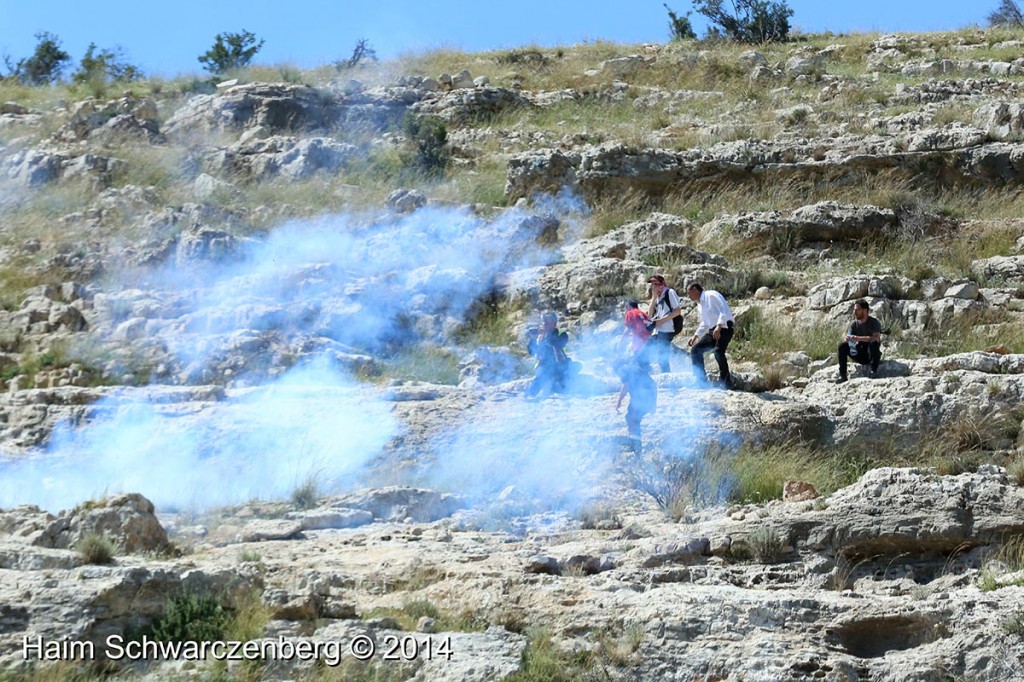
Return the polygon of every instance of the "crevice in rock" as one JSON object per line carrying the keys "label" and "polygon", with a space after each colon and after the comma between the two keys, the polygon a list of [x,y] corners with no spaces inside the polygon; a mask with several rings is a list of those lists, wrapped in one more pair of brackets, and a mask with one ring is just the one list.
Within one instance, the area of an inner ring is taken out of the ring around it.
{"label": "crevice in rock", "polygon": [[890,651],[900,651],[914,648],[939,640],[947,634],[944,628],[935,626],[929,619],[908,616],[896,616],[864,619],[841,624],[829,634],[832,641],[853,656],[860,658],[880,658]]}

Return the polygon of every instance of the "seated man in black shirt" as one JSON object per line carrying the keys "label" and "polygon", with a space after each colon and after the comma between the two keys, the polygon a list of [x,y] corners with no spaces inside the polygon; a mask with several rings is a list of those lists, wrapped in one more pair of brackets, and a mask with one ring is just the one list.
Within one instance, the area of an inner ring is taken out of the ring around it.
{"label": "seated man in black shirt", "polygon": [[844,340],[838,345],[839,365],[839,377],[835,383],[845,383],[848,379],[847,370],[848,360],[852,359],[860,364],[870,364],[871,377],[875,377],[881,357],[880,341],[882,330],[880,322],[876,318],[869,316],[869,303],[864,299],[857,299],[854,308],[854,320]]}

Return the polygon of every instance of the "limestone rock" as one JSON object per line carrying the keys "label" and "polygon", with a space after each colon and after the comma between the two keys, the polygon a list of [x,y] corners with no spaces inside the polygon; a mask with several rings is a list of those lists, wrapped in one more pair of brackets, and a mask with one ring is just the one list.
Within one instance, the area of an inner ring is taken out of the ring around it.
{"label": "limestone rock", "polygon": [[389,193],[386,202],[387,206],[399,213],[410,213],[426,205],[427,201],[426,196],[419,190],[399,188]]}
{"label": "limestone rock", "polygon": [[431,490],[402,486],[393,486],[348,494],[341,497],[332,503],[332,508],[349,508],[370,512],[376,520],[410,521],[417,523],[434,521],[449,516],[457,510],[466,507],[465,501],[454,495]]}
{"label": "limestone rock", "polygon": [[303,529],[303,522],[293,520],[265,520],[253,521],[247,524],[238,535],[237,542],[246,543],[287,540],[295,538]]}

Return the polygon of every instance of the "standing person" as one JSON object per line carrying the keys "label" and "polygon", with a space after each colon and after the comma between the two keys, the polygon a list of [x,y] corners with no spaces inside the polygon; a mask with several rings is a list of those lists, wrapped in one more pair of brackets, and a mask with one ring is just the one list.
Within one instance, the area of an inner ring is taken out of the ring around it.
{"label": "standing person", "polygon": [[855,302],[853,314],[854,319],[848,332],[838,347],[839,365],[839,377],[836,381],[837,385],[848,381],[847,368],[849,358],[853,359],[860,364],[870,364],[870,376],[875,378],[881,357],[880,341],[882,330],[879,320],[869,315],[869,303],[864,299],[859,299]]}
{"label": "standing person", "polygon": [[558,315],[550,310],[542,314],[542,326],[528,328],[527,352],[537,358],[535,377],[526,391],[528,398],[538,394],[544,397],[556,391],[560,392],[564,390],[570,362],[564,350],[568,342],[568,334],[557,330]]}
{"label": "standing person", "polygon": [[697,303],[700,322],[698,327],[688,344],[695,375],[700,382],[707,383],[707,378],[704,362],[704,355],[713,348],[720,375],[720,380],[725,388],[732,388],[732,379],[725,352],[734,334],[735,326],[735,319],[725,299],[719,292],[712,290],[704,290],[700,283],[694,282],[687,286],[686,292],[689,298]]}
{"label": "standing person", "polygon": [[671,371],[670,364],[670,355],[672,348],[672,340],[681,329],[682,320],[680,311],[681,301],[677,293],[667,286],[664,276],[660,275],[654,275],[648,279],[651,289],[651,297],[648,313],[655,326],[653,335],[650,342],[651,346],[650,352],[656,356],[662,372],[667,373]]}
{"label": "standing person", "polygon": [[628,342],[628,347],[624,350],[630,356],[637,358],[638,362],[648,362],[647,357],[648,343],[652,335],[652,322],[646,313],[639,309],[639,303],[635,300],[628,300],[625,305],[624,329],[619,341],[619,351],[623,353],[623,345]]}
{"label": "standing person", "polygon": [[656,409],[657,401],[657,386],[649,374],[649,364],[645,360],[642,364],[639,358],[633,357],[620,360],[616,365],[616,371],[622,383],[615,409],[619,412],[624,397],[628,393],[630,398],[625,417],[626,421],[630,448],[636,455],[642,452],[641,424],[643,417]]}

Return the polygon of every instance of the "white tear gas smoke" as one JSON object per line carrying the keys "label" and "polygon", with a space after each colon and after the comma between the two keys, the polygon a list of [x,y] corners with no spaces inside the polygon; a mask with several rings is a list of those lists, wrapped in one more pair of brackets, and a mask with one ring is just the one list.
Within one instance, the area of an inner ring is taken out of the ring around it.
{"label": "white tear gas smoke", "polygon": [[608,437],[607,420],[596,417],[601,409],[589,401],[569,396],[532,403],[517,399],[474,407],[463,423],[449,435],[439,437],[434,445],[437,457],[424,471],[424,477],[431,486],[458,493],[484,506],[506,502],[514,506],[525,505],[524,511],[572,510],[593,497],[598,487],[609,482],[619,450]]}
{"label": "white tear gas smoke", "polygon": [[700,385],[691,372],[688,356],[677,349],[672,358],[673,374],[660,378],[656,410],[643,419],[642,434],[646,455],[633,452],[626,434],[625,414],[630,398],[625,399],[619,412],[614,411],[615,395],[621,384],[610,369],[617,356],[615,337],[585,332],[574,337],[566,349],[571,358],[583,361],[580,373],[570,378],[565,393],[533,402],[518,398],[482,402],[469,408],[461,422],[436,438],[432,448],[437,458],[423,464],[420,474],[427,485],[462,495],[497,515],[560,511],[573,513],[607,493],[607,486],[623,485],[661,498],[699,463],[702,449],[709,439],[710,408],[703,400],[699,409],[689,403],[703,393],[689,393]]}
{"label": "white tear gas smoke", "polygon": [[[64,426],[53,434],[46,455],[8,463],[3,472],[0,506],[34,502],[54,511],[108,492],[137,491],[151,497],[160,509],[204,507],[260,497],[280,497],[310,476],[317,477],[326,493],[343,488],[393,435],[395,430],[388,404],[357,389],[343,373],[329,367],[344,346],[374,354],[389,343],[415,344],[421,337],[409,320],[413,312],[420,321],[444,318],[461,321],[473,303],[493,290],[495,275],[551,261],[554,253],[536,244],[537,228],[523,211],[509,210],[490,222],[464,211],[428,208],[404,217],[367,224],[345,215],[288,223],[262,239],[247,243],[233,262],[168,268],[150,279],[145,292],[110,291],[104,304],[119,311],[105,329],[115,344],[121,320],[144,320],[147,344],[163,345],[184,365],[238,367],[228,399],[184,415],[156,401],[123,397],[93,410],[101,416],[79,427]],[[254,366],[279,368],[282,347],[311,364],[274,381],[266,371],[243,374]],[[574,215],[564,196],[554,208],[560,216]],[[278,354],[253,363],[254,356]]]}
{"label": "white tear gas smoke", "polygon": [[271,385],[239,392],[227,400],[187,405],[112,396],[94,407],[98,416],[81,430],[65,424],[52,434],[47,456],[0,463],[0,507],[29,502],[54,511],[79,502],[118,492],[140,492],[154,502],[159,510],[197,509],[252,500],[282,498],[311,479],[322,489],[341,489],[354,478],[394,434],[396,427],[388,404],[372,397],[323,360],[293,369]]}
{"label": "white tear gas smoke", "polygon": [[[364,225],[347,216],[331,216],[312,221],[292,221],[243,251],[237,263],[219,263],[201,270],[172,268],[156,281],[170,310],[187,307],[187,313],[167,322],[150,325],[158,337],[184,364],[216,362],[239,333],[271,330],[283,339],[325,339],[374,354],[389,344],[411,344],[423,339],[424,320],[462,322],[471,305],[494,288],[495,275],[549,262],[555,257],[554,250],[537,245],[538,228],[523,211],[509,210],[490,222],[462,210],[426,208],[399,219]],[[557,207],[561,215],[575,215],[564,198]]]}

